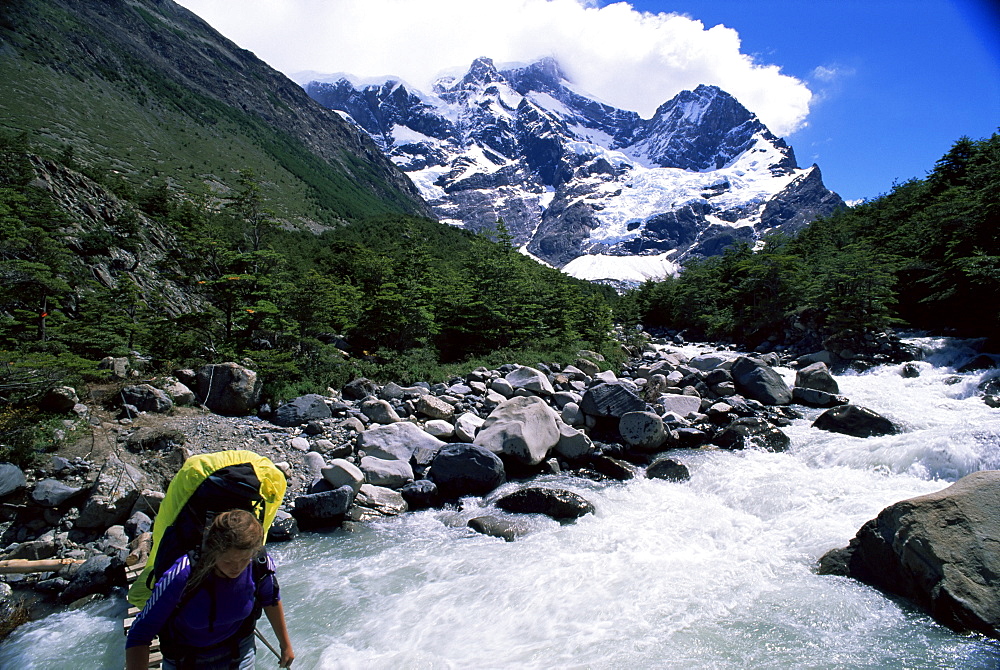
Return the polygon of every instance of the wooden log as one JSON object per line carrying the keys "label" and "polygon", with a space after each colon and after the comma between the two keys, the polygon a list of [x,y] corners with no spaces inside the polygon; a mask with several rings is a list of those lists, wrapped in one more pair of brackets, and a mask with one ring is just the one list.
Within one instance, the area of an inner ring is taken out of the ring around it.
{"label": "wooden log", "polygon": [[40,560],[18,559],[9,559],[7,560],[0,560],[0,574],[22,574],[46,572],[55,572],[69,566],[82,564],[86,561],[77,559],[44,559]]}
{"label": "wooden log", "polygon": [[145,564],[152,547],[152,533],[147,532],[140,535],[129,544],[130,552],[126,559],[126,566],[132,566],[140,563]]}

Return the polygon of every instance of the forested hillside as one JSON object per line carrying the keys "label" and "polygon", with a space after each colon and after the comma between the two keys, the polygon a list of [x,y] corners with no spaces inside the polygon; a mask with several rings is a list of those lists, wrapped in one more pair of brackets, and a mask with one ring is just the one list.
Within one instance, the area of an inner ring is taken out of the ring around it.
{"label": "forested hillside", "polygon": [[[765,342],[793,344],[812,332],[827,337],[846,337],[894,325],[974,336],[1000,337],[1000,135],[981,140],[961,138],[924,179],[914,179],[894,186],[886,195],[816,221],[794,238],[772,237],[758,254],[746,246],[729,251],[723,256],[688,262],[679,278],[648,283],[625,297],[618,310],[620,320],[688,329],[692,336],[734,341],[755,347]],[[814,336],[813,347],[823,344]]]}

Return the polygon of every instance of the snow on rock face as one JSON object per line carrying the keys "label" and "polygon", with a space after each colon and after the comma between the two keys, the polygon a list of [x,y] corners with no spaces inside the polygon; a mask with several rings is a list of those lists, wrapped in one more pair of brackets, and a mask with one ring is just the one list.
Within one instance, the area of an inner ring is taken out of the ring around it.
{"label": "snow on rock face", "polygon": [[677,264],[690,255],[714,255],[736,241],[756,242],[764,232],[797,229],[845,204],[824,186],[817,166],[799,170],[793,151],[735,99],[717,87],[704,85],[680,93],[660,107],[651,119],[595,101],[574,90],[553,59],[500,69],[489,58],[479,58],[463,77],[441,78],[426,95],[395,79],[361,86],[344,79],[307,83],[306,92],[326,107],[340,111],[367,131],[409,176],[442,221],[476,230],[492,227],[500,217],[525,252],[577,276],[628,284],[676,271]]}

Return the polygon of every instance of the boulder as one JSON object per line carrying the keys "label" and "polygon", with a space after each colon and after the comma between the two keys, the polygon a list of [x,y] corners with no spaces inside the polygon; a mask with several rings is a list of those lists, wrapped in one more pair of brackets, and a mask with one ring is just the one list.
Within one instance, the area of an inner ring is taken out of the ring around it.
{"label": "boulder", "polygon": [[296,519],[290,514],[283,510],[279,510],[268,531],[266,541],[267,543],[292,541],[299,533],[299,527]]}
{"label": "boulder", "polygon": [[966,476],[942,491],[902,501],[889,506],[862,527],[846,549],[834,550],[820,560],[820,573],[849,576],[895,595],[910,599],[929,612],[938,622],[960,631],[975,631],[1000,639],[1000,554],[996,547],[1000,532],[1000,471],[979,471]]}
{"label": "boulder", "polygon": [[468,521],[467,526],[478,533],[492,537],[501,538],[508,542],[512,542],[527,532],[527,527],[512,520],[493,515],[476,517]]}
{"label": "boulder", "polygon": [[43,507],[53,508],[57,507],[73,497],[83,492],[83,488],[70,486],[58,480],[52,479],[43,479],[36,484],[31,493],[32,500]]}
{"label": "boulder", "polygon": [[198,397],[207,408],[219,414],[231,416],[243,416],[253,413],[259,403],[261,388],[256,372],[232,362],[206,365],[199,369],[197,376]]}
{"label": "boulder", "polygon": [[437,397],[428,394],[420,396],[417,400],[414,406],[416,412],[431,419],[449,420],[453,415],[455,411],[453,406]]}
{"label": "boulder", "polygon": [[984,354],[980,354],[970,361],[959,367],[956,371],[960,373],[970,372],[988,369],[994,369],[998,367],[996,360],[991,356]]}
{"label": "boulder", "polygon": [[322,468],[320,472],[321,476],[335,489],[345,485],[350,486],[356,492],[360,491],[361,486],[365,483],[365,475],[363,471],[354,464],[344,459],[333,459],[329,465]]}
{"label": "boulder", "polygon": [[905,362],[900,369],[900,375],[905,378],[916,378],[920,376],[920,368],[914,362]]}
{"label": "boulder", "polygon": [[561,456],[568,459],[576,459],[584,456],[593,451],[594,445],[592,441],[585,433],[562,422],[559,422],[560,439],[554,448],[554,451]]}
{"label": "boulder", "polygon": [[545,374],[537,369],[526,366],[523,366],[505,375],[505,379],[516,392],[519,389],[523,389],[535,394],[548,396],[555,392],[551,383]]}
{"label": "boulder", "polygon": [[499,378],[492,381],[489,388],[494,392],[505,398],[511,398],[514,394],[514,390],[511,384],[505,378]]}
{"label": "boulder", "polygon": [[[76,570],[70,583],[60,595],[60,600],[65,603],[72,602],[82,597],[96,593],[103,593],[119,582],[124,583],[124,572],[119,565],[116,570],[114,562],[109,556],[101,554],[90,558]],[[122,572],[116,578],[115,572]]]}
{"label": "boulder", "polygon": [[112,455],[104,464],[91,490],[90,496],[82,509],[75,525],[80,528],[105,528],[125,522],[130,515],[133,506],[136,502],[145,480],[145,475],[130,465],[124,463]]}
{"label": "boulder", "polygon": [[377,385],[373,382],[365,378],[358,378],[350,382],[343,387],[341,392],[344,399],[351,400],[363,400],[367,397],[372,396],[376,396],[378,389]]}
{"label": "boulder", "polygon": [[513,456],[522,462],[532,465],[540,463],[547,457],[549,451],[560,442],[559,415],[540,398],[536,396],[517,396],[499,404],[489,416],[474,440],[474,444],[485,447],[494,453],[503,453]]}
{"label": "boulder", "polygon": [[701,371],[708,371],[713,370],[736,358],[732,353],[713,352],[693,356],[688,362],[689,366]]}
{"label": "boulder", "polygon": [[601,453],[603,454],[592,454],[585,459],[585,465],[594,472],[603,477],[618,481],[627,481],[635,478],[637,470],[636,467],[620,459]]}
{"label": "boulder", "polygon": [[566,425],[575,426],[583,425],[586,420],[585,416],[581,410],[579,404],[575,402],[568,402],[562,407],[561,418]]}
{"label": "boulder", "polygon": [[152,532],[153,520],[147,514],[137,511],[132,514],[126,522],[124,526],[124,530],[130,538],[136,538],[145,533]]}
{"label": "boulder", "polygon": [[534,513],[543,514],[557,520],[563,520],[576,519],[595,510],[592,504],[580,496],[567,490],[536,487],[528,487],[504,496],[496,501],[496,506],[508,512],[523,513]]}
{"label": "boulder", "polygon": [[98,369],[106,369],[111,370],[112,376],[118,379],[126,379],[130,370],[129,359],[126,357],[114,357],[108,356],[101,360],[98,365]]}
{"label": "boulder", "polygon": [[0,463],[0,499],[25,487],[27,482],[26,478],[22,470],[16,465],[9,463]]}
{"label": "boulder", "polygon": [[664,414],[674,414],[680,417],[687,417],[700,411],[701,405],[701,399],[697,396],[670,394],[662,394],[657,401],[664,409]]}
{"label": "boulder", "polygon": [[423,430],[434,437],[441,439],[452,437],[455,433],[455,426],[447,421],[438,419],[434,419],[426,422]]}
{"label": "boulder", "polygon": [[408,462],[412,460],[417,466],[427,466],[436,454],[446,443],[428,434],[418,426],[407,421],[402,421],[397,423],[379,426],[360,433],[357,440],[357,447],[368,455],[380,458],[393,458]]}
{"label": "boulder", "polygon": [[195,400],[195,394],[187,385],[175,380],[171,380],[163,385],[163,390],[172,400],[175,405],[181,406],[185,406],[193,404]]}
{"label": "boulder", "polygon": [[337,525],[342,521],[356,496],[356,492],[352,486],[346,484],[338,488],[328,491],[296,496],[292,513],[296,520],[304,527],[313,527]]}
{"label": "boulder", "polygon": [[392,489],[398,489],[414,480],[414,472],[408,460],[388,459],[378,458],[370,455],[361,458],[360,469],[364,474],[366,482],[372,485]]}
{"label": "boulder", "polygon": [[778,373],[771,367],[759,361],[742,355],[732,365],[731,372],[737,390],[743,395],[756,400],[766,405],[786,405],[791,403],[792,397],[791,391]]}
{"label": "boulder", "polygon": [[467,412],[458,417],[454,427],[455,435],[461,442],[472,443],[479,430],[481,429],[485,421],[483,418],[471,412]]}
{"label": "boulder", "polygon": [[576,359],[573,365],[585,375],[592,377],[600,372],[600,366],[590,359],[581,357]]}
{"label": "boulder", "polygon": [[121,398],[125,404],[134,406],[142,412],[164,413],[173,408],[173,402],[165,392],[148,384],[143,384],[132,386],[126,386],[121,391]]}
{"label": "boulder", "polygon": [[321,453],[314,451],[310,451],[305,454],[303,458],[303,464],[310,478],[314,479],[322,476],[322,471],[327,465],[325,458]]}
{"label": "boulder", "polygon": [[760,448],[774,452],[786,451],[790,443],[790,438],[779,429],[759,417],[743,417],[735,420],[715,437],[713,442],[722,448],[729,449]]}
{"label": "boulder", "polygon": [[437,454],[431,464],[430,478],[437,486],[444,499],[454,499],[466,496],[480,496],[488,493],[505,482],[506,476],[502,461],[491,451],[478,445],[461,443],[444,446]]}
{"label": "boulder", "polygon": [[380,424],[388,424],[400,421],[400,417],[389,402],[385,400],[369,398],[361,403],[360,408],[363,414],[368,417],[371,421]]}
{"label": "boulder", "polygon": [[623,415],[619,421],[619,432],[626,443],[631,446],[643,451],[657,451],[667,440],[667,431],[660,416],[651,412],[630,412]]}
{"label": "boulder", "polygon": [[5,560],[41,560],[54,557],[58,552],[58,548],[54,541],[48,540],[33,540],[18,544],[4,555]]}
{"label": "boulder", "polygon": [[436,506],[439,500],[439,494],[437,485],[429,480],[423,479],[410,482],[398,490],[400,494],[406,502],[411,510],[425,509]]}
{"label": "boulder", "polygon": [[646,410],[646,404],[629,385],[622,381],[616,380],[596,384],[587,389],[580,404],[580,409],[589,416],[621,418],[625,413]]}
{"label": "boulder", "polygon": [[58,386],[47,391],[39,402],[39,407],[44,410],[59,413],[66,413],[72,411],[76,404],[79,403],[79,399],[74,388],[67,386]]}
{"label": "boulder", "polygon": [[690,480],[690,472],[686,466],[674,460],[668,458],[664,458],[655,462],[648,467],[646,471],[646,477],[652,479],[658,479],[676,482]]}
{"label": "boulder", "polygon": [[874,436],[896,434],[900,432],[898,427],[888,419],[867,408],[855,405],[848,404],[829,409],[814,421],[813,427],[823,430],[840,433],[862,438]]}
{"label": "boulder", "polygon": [[293,427],[306,424],[311,421],[326,419],[332,416],[331,410],[324,397],[318,394],[308,394],[296,398],[279,406],[274,413],[273,423],[285,427]]}
{"label": "boulder", "polygon": [[348,511],[347,518],[356,522],[365,522],[378,520],[401,515],[408,511],[408,506],[402,495],[397,491],[367,483],[361,488],[353,504]]}
{"label": "boulder", "polygon": [[792,393],[793,402],[804,405],[813,407],[824,408],[834,407],[848,404],[849,400],[844,396],[833,394],[823,391],[795,386]]}
{"label": "boulder", "polygon": [[833,377],[825,363],[821,362],[816,362],[797,371],[795,382],[795,387],[798,388],[812,389],[825,392],[833,395],[839,394],[839,385]]}

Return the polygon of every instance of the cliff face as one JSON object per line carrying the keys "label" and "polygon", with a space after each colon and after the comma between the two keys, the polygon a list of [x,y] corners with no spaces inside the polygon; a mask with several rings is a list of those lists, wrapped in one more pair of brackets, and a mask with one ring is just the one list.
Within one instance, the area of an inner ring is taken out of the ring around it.
{"label": "cliff face", "polygon": [[169,0],[113,0],[97,2],[78,0],[11,0],[0,7],[0,107],[7,128],[30,131],[49,145],[71,145],[82,162],[104,161],[140,181],[151,174],[160,174],[188,189],[197,186],[224,190],[239,168],[249,167],[260,173],[287,220],[331,222],[387,212],[430,214],[410,180],[386,158],[369,137],[308,98],[301,88],[245,50],[227,40],[192,13]]}

